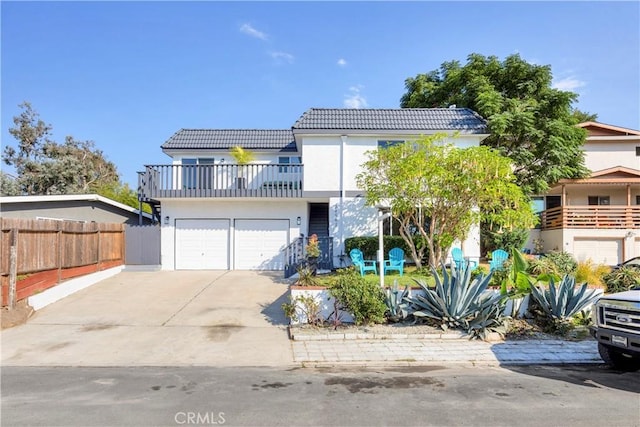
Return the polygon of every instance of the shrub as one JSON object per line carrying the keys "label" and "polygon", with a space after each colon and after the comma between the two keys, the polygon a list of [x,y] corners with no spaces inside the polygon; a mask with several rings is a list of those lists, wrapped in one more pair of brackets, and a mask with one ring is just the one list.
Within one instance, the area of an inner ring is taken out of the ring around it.
{"label": "shrub", "polygon": [[635,286],[640,285],[640,269],[633,267],[624,267],[624,266],[613,270],[609,273],[603,276],[603,280],[606,286],[606,293],[613,293],[625,291]]}
{"label": "shrub", "polygon": [[[354,248],[360,249],[362,251],[365,258],[372,259],[376,258],[379,245],[379,241],[377,236],[362,236],[358,237],[352,237],[345,239],[345,250],[347,254]],[[401,236],[384,236],[383,241],[385,252],[385,259],[389,250],[395,247],[399,247],[405,252],[405,256],[411,259],[411,250]],[[417,245],[425,244],[424,239],[420,236],[414,236]],[[428,259],[428,250],[425,250],[425,260]]]}
{"label": "shrub", "polygon": [[578,264],[571,254],[564,252],[556,252],[548,252],[546,255],[538,259],[534,259],[529,262],[529,272],[535,275],[550,275],[559,278],[565,275],[571,275],[575,274]]}
{"label": "shrub", "polygon": [[298,278],[295,284],[299,286],[315,286],[320,284],[320,283],[314,271],[310,267],[306,266],[302,266],[297,269]]}
{"label": "shrub", "polygon": [[484,250],[488,253],[492,252],[497,249],[502,249],[510,253],[514,250],[521,250],[528,238],[529,234],[529,229],[523,229],[497,232],[489,230],[487,226],[483,226],[481,229],[481,241],[483,242]]}
{"label": "shrub", "polygon": [[353,316],[356,324],[383,323],[385,320],[385,313],[387,309],[385,302],[385,296],[378,284],[368,281],[352,268],[338,270],[336,277],[329,287],[329,291],[333,297],[337,300],[344,310],[349,311]]}
{"label": "shrub", "polygon": [[578,263],[575,273],[576,281],[580,283],[587,283],[592,286],[596,287],[605,288],[603,277],[611,271],[610,267],[602,264],[595,264],[590,258],[586,261]]}
{"label": "shrub", "polygon": [[305,320],[308,324],[316,326],[322,324],[323,320],[321,314],[320,301],[315,297],[311,295],[301,295],[294,298],[290,298],[290,302],[282,304],[282,308],[286,316],[294,321],[298,321]]}
{"label": "shrub", "polygon": [[475,279],[480,276],[487,276],[488,274],[488,270],[486,267],[479,265],[471,271],[471,280]]}
{"label": "shrub", "polygon": [[491,286],[501,286],[502,284],[507,278],[511,270],[512,265],[512,261],[511,257],[503,263],[502,268],[494,269],[490,283]]}
{"label": "shrub", "polygon": [[546,254],[544,258],[553,265],[554,265],[556,269],[556,273],[561,276],[574,274],[578,265],[577,262],[572,255],[567,252],[563,251],[553,251]]}

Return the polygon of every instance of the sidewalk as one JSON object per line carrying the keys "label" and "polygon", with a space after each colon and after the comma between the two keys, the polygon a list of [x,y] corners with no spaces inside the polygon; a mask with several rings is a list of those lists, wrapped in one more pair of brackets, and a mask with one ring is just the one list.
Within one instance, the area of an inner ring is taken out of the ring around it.
{"label": "sidewalk", "polygon": [[551,340],[532,340],[487,342],[476,340],[471,341],[465,338],[449,339],[438,338],[434,339],[420,338],[413,339],[400,338],[390,339],[343,339],[301,340],[292,341],[293,357],[295,362],[308,366],[327,366],[339,364],[377,365],[386,364],[403,365],[438,363],[497,365],[540,364],[602,363],[597,350],[597,343],[592,340],[577,341]]}

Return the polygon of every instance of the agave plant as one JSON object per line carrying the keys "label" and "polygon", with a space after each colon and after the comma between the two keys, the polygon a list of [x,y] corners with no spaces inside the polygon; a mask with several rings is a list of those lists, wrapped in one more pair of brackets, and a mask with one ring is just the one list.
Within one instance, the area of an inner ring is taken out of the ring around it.
{"label": "agave plant", "polygon": [[566,320],[572,317],[592,304],[598,296],[598,290],[594,289],[588,290],[586,282],[579,287],[575,287],[575,278],[566,274],[557,286],[551,277],[548,289],[544,289],[533,286],[531,288],[532,295],[546,314],[553,319]]}
{"label": "agave plant", "polygon": [[385,288],[385,302],[387,306],[387,318],[392,322],[397,322],[408,317],[409,313],[408,306],[404,300],[409,294],[409,285],[405,286],[403,291],[399,291],[397,280],[394,280],[393,288]]}
{"label": "agave plant", "polygon": [[471,280],[471,270],[457,270],[452,266],[450,275],[443,264],[441,277],[434,268],[432,272],[436,283],[435,290],[429,289],[425,282],[421,280],[415,280],[425,292],[424,296],[418,295],[408,298],[415,310],[413,314],[416,318],[425,317],[440,321],[442,329],[455,328],[462,329],[474,336],[484,338],[488,330],[496,330],[503,322],[502,312],[504,298],[498,293],[485,293],[491,279],[491,272],[488,276],[481,275]]}

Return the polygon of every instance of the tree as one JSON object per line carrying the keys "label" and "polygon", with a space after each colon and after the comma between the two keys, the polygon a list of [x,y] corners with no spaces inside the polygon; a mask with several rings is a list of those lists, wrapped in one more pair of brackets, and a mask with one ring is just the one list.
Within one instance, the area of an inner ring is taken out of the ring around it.
{"label": "tree", "polygon": [[[138,209],[139,207],[138,195],[136,191],[130,188],[128,184],[122,184],[121,182],[111,183],[113,184],[104,185],[96,189],[96,193],[110,199]],[[150,213],[152,212],[150,207],[147,203],[143,203],[142,208],[143,212]]]}
{"label": "tree", "polygon": [[0,171],[0,196],[17,196],[21,195],[20,187],[17,183],[14,177],[4,172]]}
{"label": "tree", "polygon": [[572,112],[573,119],[574,119],[576,123],[580,123],[597,121],[597,114],[595,114],[584,112],[578,109],[573,109]]}
{"label": "tree", "polygon": [[106,159],[103,152],[97,149],[92,141],[78,141],[68,135],[62,145],[50,140],[52,126],[42,121],[37,113],[27,101],[19,106],[24,110],[12,120],[15,126],[9,129],[10,134],[18,140],[18,149],[7,145],[4,150],[3,159],[6,164],[15,167],[17,176],[15,180],[22,194],[32,195],[63,194],[74,194],[95,192],[97,188],[107,185],[116,185],[119,181],[119,176],[115,165]]}
{"label": "tree", "polygon": [[[382,203],[390,205],[392,217],[400,223],[400,233],[410,249],[411,255],[417,266],[421,268],[425,250],[429,251],[429,265],[436,267],[445,257],[454,241],[466,239],[472,226],[484,221],[506,229],[530,227],[536,222],[528,199],[516,184],[510,160],[489,147],[471,147],[462,149],[442,142],[445,135],[436,135],[368,152],[368,160],[363,165],[363,171],[356,178],[359,187],[365,190],[367,205],[374,206]],[[426,247],[416,244],[420,235],[426,243]]]}
{"label": "tree", "polygon": [[470,54],[464,67],[458,61],[444,62],[439,69],[405,80],[406,93],[401,97],[401,107],[405,108],[458,106],[474,110],[486,119],[490,136],[484,140],[483,144],[494,148],[512,159],[517,182],[527,194],[543,194],[552,185],[562,178],[579,178],[587,175],[582,148],[587,132],[574,126],[584,118],[596,117],[582,112],[575,113],[571,106],[577,99],[577,94],[551,88],[552,76],[550,66],[532,65],[521,59],[519,55],[510,55],[501,63],[496,56],[487,57],[477,54]]}

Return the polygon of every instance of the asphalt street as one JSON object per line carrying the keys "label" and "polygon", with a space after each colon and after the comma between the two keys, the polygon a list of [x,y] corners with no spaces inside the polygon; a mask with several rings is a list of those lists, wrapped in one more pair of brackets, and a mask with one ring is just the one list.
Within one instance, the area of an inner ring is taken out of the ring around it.
{"label": "asphalt street", "polygon": [[550,365],[499,367],[462,367],[426,366],[371,368],[342,367],[328,368],[299,368],[121,367],[94,368],[84,367],[3,367],[2,372],[1,426],[168,426],[191,425],[266,426],[594,426],[640,426],[640,373],[619,372],[599,365]]}

